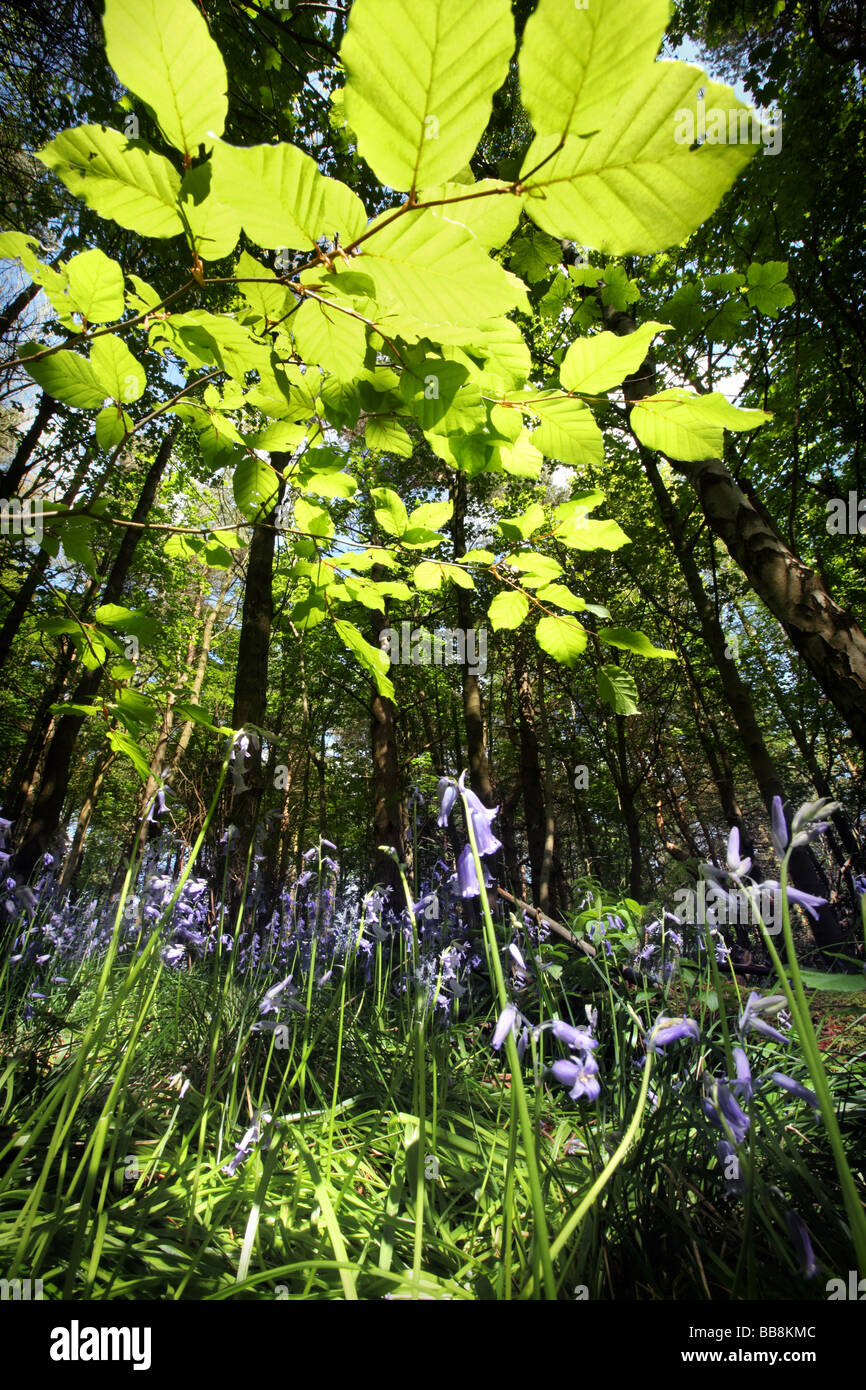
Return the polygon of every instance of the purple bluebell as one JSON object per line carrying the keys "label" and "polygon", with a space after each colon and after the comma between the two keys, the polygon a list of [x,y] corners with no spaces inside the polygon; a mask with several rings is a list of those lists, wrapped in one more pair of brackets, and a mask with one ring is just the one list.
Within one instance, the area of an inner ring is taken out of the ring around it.
{"label": "purple bluebell", "polygon": [[[763,997],[757,992],[753,991],[749,996],[745,1007],[738,1020],[738,1030],[742,1038],[750,1031],[756,1031],[763,1036],[768,1037],[785,1045],[789,1044],[789,1038],[766,1022],[767,1017],[773,1017],[780,1014],[786,1003],[785,996],[776,995]],[[781,1017],[780,1022],[786,1022]]]}
{"label": "purple bluebell", "polygon": [[745,1050],[741,1047],[735,1046],[733,1050],[736,1072],[736,1080],[730,1082],[732,1093],[747,1100],[753,1096],[754,1086],[750,1065]]}
{"label": "purple bluebell", "polygon": [[810,1105],[815,1110],[819,1110],[819,1102],[817,1096],[812,1090],[805,1087],[789,1076],[780,1072],[774,1072],[769,1076],[773,1083]]}
{"label": "purple bluebell", "polygon": [[671,1018],[661,1014],[649,1031],[646,1038],[646,1047],[648,1052],[659,1052],[674,1041],[685,1040],[696,1042],[700,1041],[700,1032],[697,1022],[690,1018]]}
{"label": "purple bluebell", "polygon": [[438,783],[437,788],[440,804],[439,814],[437,818],[437,825],[441,828],[446,828],[450,815],[458,795],[456,784],[450,778],[441,778]]}
{"label": "purple bluebell", "polygon": [[724,1132],[727,1127],[735,1143],[743,1143],[750,1126],[750,1116],[743,1111],[729,1086],[706,1074],[703,1079],[704,1095],[701,1099],[701,1106],[710,1124]]}
{"label": "purple bluebell", "polygon": [[527,970],[526,963],[517,945],[513,942],[508,945],[508,950],[520,970],[524,972]]}
{"label": "purple bluebell", "polygon": [[726,1194],[731,1195],[744,1195],[747,1190],[747,1185],[740,1171],[740,1162],[734,1145],[726,1138],[721,1138],[716,1145],[716,1153],[722,1173]]}
{"label": "purple bluebell", "polygon": [[726,864],[729,872],[736,876],[743,877],[747,875],[752,866],[752,858],[742,859],[740,855],[740,834],[738,826],[731,827],[728,843]]}
{"label": "purple bluebell", "polygon": [[497,1050],[501,1047],[509,1033],[515,1030],[515,1025],[518,1014],[518,1010],[514,1004],[509,1004],[501,1012],[496,1025],[491,1043],[492,1047]]}
{"label": "purple bluebell", "polygon": [[790,1208],[786,1208],[784,1215],[790,1239],[797,1255],[802,1273],[807,1278],[812,1278],[818,1271],[819,1267],[814,1252],[807,1227],[800,1216]]}
{"label": "purple bluebell", "polygon": [[458,857],[457,872],[458,885],[460,896],[464,898],[480,897],[480,890],[471,846],[467,844],[463,849]]}
{"label": "purple bluebell", "polygon": [[557,1019],[550,1026],[555,1037],[571,1049],[581,1051],[590,1051],[596,1049],[599,1045],[598,1039],[593,1038],[589,1026],[577,1027]]}
{"label": "purple bluebell", "polygon": [[582,1098],[595,1101],[599,1096],[601,1087],[598,1078],[598,1064],[591,1055],[585,1054],[579,1058],[559,1059],[552,1064],[551,1073],[557,1082],[569,1088],[569,1097],[575,1100]]}
{"label": "purple bluebell", "polygon": [[458,787],[464,797],[472,819],[472,826],[477,844],[479,855],[495,854],[502,847],[501,843],[492,833],[490,827],[493,820],[497,816],[499,808],[486,808],[474,792],[465,787],[465,770],[459,778]]}
{"label": "purple bluebell", "polygon": [[774,847],[780,858],[784,857],[789,837],[782,801],[778,795],[772,798],[771,811],[771,835]]}

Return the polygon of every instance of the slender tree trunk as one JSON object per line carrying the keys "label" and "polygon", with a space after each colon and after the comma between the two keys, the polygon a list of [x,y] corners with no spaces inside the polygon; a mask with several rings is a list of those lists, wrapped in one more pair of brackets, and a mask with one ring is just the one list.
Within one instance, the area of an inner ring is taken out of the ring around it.
{"label": "slender tree trunk", "polygon": [[[44,576],[51,558],[47,551],[42,550],[37,555],[15,599],[0,628],[0,669],[8,658],[13,643],[32,598]],[[77,494],[84,476],[91,461],[90,451],[86,449],[68,488],[61,498],[62,505],[69,507]]]}
{"label": "slender tree trunk", "polygon": [[7,470],[0,478],[0,500],[7,500],[17,495],[21,484],[28,471],[32,454],[49,420],[59,408],[57,401],[45,393],[43,393],[33,421],[20,442],[17,450]]}
{"label": "slender tree trunk", "polygon": [[20,290],[0,313],[0,337],[4,336],[40,291],[41,287],[36,281],[32,281]]}
{"label": "slender tree trunk", "polygon": [[515,666],[517,686],[518,726],[520,748],[520,771],[529,858],[532,878],[532,895],[535,906],[541,908],[540,899],[545,850],[546,822],[542,775],[540,763],[535,698],[523,642],[518,636],[515,646]]}
{"label": "slender tree trunk", "polygon": [[[839,711],[860,747],[866,749],[866,634],[852,615],[835,603],[819,575],[798,558],[766,515],[762,515],[719,458],[694,462],[671,461],[673,467],[687,478],[698,496],[709,527],[721,539],[763,603],[777,619],[823,691]],[[655,368],[651,353],[639,370],[623,384],[626,401],[630,404],[655,390]],[[635,331],[636,323],[629,314],[612,311],[608,313],[608,326],[621,335]]]}
{"label": "slender tree trunk", "polygon": [[78,872],[83,852],[84,843],[101,789],[108,771],[118,755],[106,745],[96,757],[93,774],[90,787],[79,810],[77,822],[72,843],[64,863],[59,885],[63,890],[71,886]]}
{"label": "slender tree trunk", "polygon": [[[739,605],[734,603],[734,607],[747,634],[752,642],[755,654],[778,706],[792,735],[815,788],[820,797],[833,799],[832,790],[802,726],[793,711],[789,698],[776,679],[775,674],[762,649],[760,638]],[[843,811],[836,811],[831,818],[845,852],[859,865],[861,849],[850,823]]]}
{"label": "slender tree trunk", "polygon": [[[727,701],[764,802],[769,810],[774,796],[782,799],[789,825],[791,818],[791,807],[787,803],[782,782],[759,727],[749,692],[727,652],[728,644],[690,548],[684,539],[682,525],[650,451],[640,447],[641,458],[688,589],[699,618],[703,639],[716,665]],[[793,851],[790,862],[791,881],[796,887],[819,896],[826,896],[829,886],[811,851],[805,848]],[[816,942],[821,946],[841,940],[841,929],[836,911],[829,904],[818,909],[818,921],[809,920]]]}
{"label": "slender tree trunk", "polygon": [[[493,806],[494,798],[485,739],[484,714],[483,701],[478,676],[470,670],[468,658],[469,631],[474,627],[470,592],[458,586],[456,590],[458,621],[463,631],[467,658],[461,666],[464,728],[466,733],[471,787],[486,806]],[[466,551],[465,518],[467,503],[467,482],[465,473],[458,471],[454,477],[452,533],[455,558],[462,556]]]}
{"label": "slender tree trunk", "polygon": [[[69,784],[72,755],[79,732],[86,716],[69,714],[59,719],[45,762],[41,786],[26,839],[13,860],[15,871],[26,879],[57,831]],[[102,603],[117,603],[121,597],[141,534],[141,526],[137,524],[127,528],[106,582],[102,598]],[[144,523],[155,499],[161,479],[168,462],[179,425],[175,425],[163,440],[149,469],[131,520],[135,523]],[[103,666],[84,674],[78,683],[73,698],[73,703],[89,703],[98,692],[103,673]]]}
{"label": "slender tree trunk", "polygon": [[[275,524],[285,488],[282,482],[276,504],[264,522],[254,526],[249,551],[235,679],[232,724],[236,730],[248,725],[266,726],[269,653],[273,616],[273,569],[276,535]],[[261,748],[251,744],[245,766],[245,777],[249,787],[232,798],[230,816],[239,833],[231,858],[229,874],[235,896],[242,890],[250,846],[254,834],[264,790],[264,776]],[[277,455],[278,467],[284,467],[289,461],[288,456]]]}
{"label": "slender tree trunk", "polygon": [[[400,879],[397,867],[391,855],[379,847],[392,847],[401,862],[407,860],[407,819],[402,796],[394,701],[380,694],[373,683],[370,704],[370,729],[373,778],[373,827],[375,846],[371,883],[391,888],[393,901],[399,906]],[[373,616],[369,640],[378,647],[382,620]],[[384,577],[383,567],[374,565],[371,570],[371,579],[376,582]]]}

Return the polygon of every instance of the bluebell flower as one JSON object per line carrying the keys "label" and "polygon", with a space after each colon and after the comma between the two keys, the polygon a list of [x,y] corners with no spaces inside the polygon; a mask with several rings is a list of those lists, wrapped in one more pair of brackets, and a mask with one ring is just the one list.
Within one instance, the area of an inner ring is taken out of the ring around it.
{"label": "bluebell flower", "polygon": [[646,1038],[646,1047],[648,1052],[660,1052],[672,1042],[686,1039],[695,1042],[700,1041],[700,1032],[697,1022],[690,1018],[671,1018],[661,1014],[649,1031]]}
{"label": "bluebell flower", "polygon": [[450,778],[443,778],[438,781],[437,790],[440,802],[440,809],[436,824],[441,828],[446,828],[450,815],[458,795],[456,784]]}
{"label": "bluebell flower", "polygon": [[770,1078],[773,1082],[781,1088],[786,1090],[797,1098],[804,1101],[817,1111],[820,1107],[817,1096],[813,1091],[805,1087],[789,1076],[780,1072],[772,1072]]}
{"label": "bluebell flower", "polygon": [[492,1047],[497,1050],[501,1047],[509,1033],[515,1030],[515,1024],[518,1017],[518,1010],[514,1004],[509,1004],[501,1012],[496,1025],[491,1043]]}
{"label": "bluebell flower", "polygon": [[743,877],[747,875],[752,866],[752,858],[742,859],[740,855],[740,834],[738,826],[733,826],[730,832],[728,843],[726,861],[729,872],[736,876]]}
{"label": "bluebell flower", "polygon": [[772,798],[771,811],[771,836],[775,850],[780,858],[784,857],[788,844],[789,837],[781,798],[776,796]]}
{"label": "bluebell flower", "polygon": [[576,1100],[582,1098],[595,1101],[599,1096],[601,1087],[598,1078],[598,1064],[590,1054],[584,1054],[580,1058],[560,1059],[552,1064],[551,1073],[556,1081],[569,1088],[569,1098]]}
{"label": "bluebell flower", "polygon": [[[766,1022],[767,1017],[773,1017],[780,1014],[786,1003],[785,996],[776,995],[763,997],[757,992],[753,991],[749,996],[745,1007],[738,1020],[738,1030],[742,1038],[751,1030],[786,1045],[790,1042],[786,1036]],[[786,1022],[780,1018],[780,1022]]]}
{"label": "bluebell flower", "polygon": [[527,968],[525,961],[517,945],[513,942],[508,945],[508,950],[520,970],[526,972]]}
{"label": "bluebell flower", "polygon": [[754,1085],[750,1066],[745,1049],[736,1045],[733,1049],[736,1071],[736,1080],[731,1082],[731,1090],[736,1094],[747,1100],[752,1097],[754,1090]]}
{"label": "bluebell flower", "polygon": [[[786,891],[788,901],[802,906],[805,910],[814,920],[818,921],[818,914],[815,909],[826,904],[828,900],[788,885]],[[773,880],[767,880],[756,886],[759,894],[771,891],[776,895],[781,895],[781,885],[779,881]]]}
{"label": "bluebell flower", "polygon": [[818,1271],[818,1265],[807,1228],[801,1217],[790,1208],[786,1208],[784,1215],[786,1224],[791,1241],[799,1260],[801,1271],[806,1278],[812,1278]]}
{"label": "bluebell flower", "polygon": [[740,1164],[736,1149],[729,1139],[723,1138],[716,1143],[716,1153],[722,1172],[726,1193],[730,1195],[744,1195],[747,1190],[747,1185],[740,1172]]}
{"label": "bluebell flower", "polygon": [[576,1027],[558,1019],[551,1022],[550,1026],[554,1036],[573,1050],[584,1051],[591,1051],[596,1049],[599,1045],[598,1039],[593,1038],[589,1026]]}
{"label": "bluebell flower", "polygon": [[703,1079],[704,1095],[701,1099],[701,1106],[708,1121],[715,1127],[724,1132],[727,1127],[735,1143],[743,1143],[750,1126],[750,1117],[743,1111],[729,1086],[706,1074]]}
{"label": "bluebell flower", "polygon": [[457,876],[460,896],[463,898],[480,897],[480,890],[471,846],[467,844],[463,849],[458,857]]}
{"label": "bluebell flower", "polygon": [[488,855],[496,853],[501,847],[501,843],[492,833],[490,827],[493,820],[497,816],[499,808],[486,808],[474,792],[465,787],[465,770],[459,778],[458,785],[460,792],[464,795],[472,820],[472,826],[477,844],[479,855]]}

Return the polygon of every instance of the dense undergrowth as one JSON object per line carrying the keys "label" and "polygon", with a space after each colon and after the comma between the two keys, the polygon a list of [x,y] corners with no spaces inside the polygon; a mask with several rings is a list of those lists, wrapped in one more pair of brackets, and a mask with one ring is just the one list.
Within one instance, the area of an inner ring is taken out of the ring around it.
{"label": "dense undergrowth", "polygon": [[721,931],[683,926],[666,913],[647,925],[638,906],[586,883],[581,910],[570,919],[577,949],[526,913],[489,914],[487,892],[463,896],[491,825],[463,792],[469,845],[458,876],[435,866],[416,901],[404,878],[404,910],[377,893],[352,904],[339,888],[338,866],[323,841],[308,857],[307,871],[266,914],[252,889],[231,920],[189,864],[177,884],[156,874],[112,903],[59,901],[47,876],[34,900],[22,904],[0,986],[3,1061],[0,1070],[0,1260],[9,1278],[42,1278],[45,1298],[132,1299],[522,1299],[824,1299],[828,1279],[858,1267],[866,1091],[861,976],[814,976],[792,964],[760,993],[743,985]]}

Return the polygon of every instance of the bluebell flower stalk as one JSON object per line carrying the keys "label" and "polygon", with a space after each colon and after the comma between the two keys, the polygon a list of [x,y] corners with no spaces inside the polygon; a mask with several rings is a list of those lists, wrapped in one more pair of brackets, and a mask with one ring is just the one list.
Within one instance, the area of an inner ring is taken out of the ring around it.
{"label": "bluebell flower stalk", "polygon": [[[850,1167],[836,1116],[829,1085],[811,1015],[794,943],[787,897],[789,849],[783,859],[780,872],[780,885],[782,889],[782,924],[788,965],[783,966],[773,940],[760,918],[758,922],[764,944],[775,969],[794,1022],[803,1053],[813,1084],[833,1155],[859,1266],[866,1269],[866,1214]],[[798,832],[820,816],[820,807],[815,803],[807,803],[798,814]]]}
{"label": "bluebell flower stalk", "polygon": [[[505,1040],[511,1074],[513,1092],[523,1138],[534,1221],[537,1251],[546,1300],[555,1301],[557,1295],[548,1230],[536,1150],[537,1136],[530,1116],[513,1029],[508,1029]],[[461,776],[460,789],[466,815],[466,826],[479,886],[487,956],[501,1011],[505,1011],[509,1004],[499,948],[486,891],[483,884],[483,871],[475,825],[468,798],[472,793],[467,793]]]}

